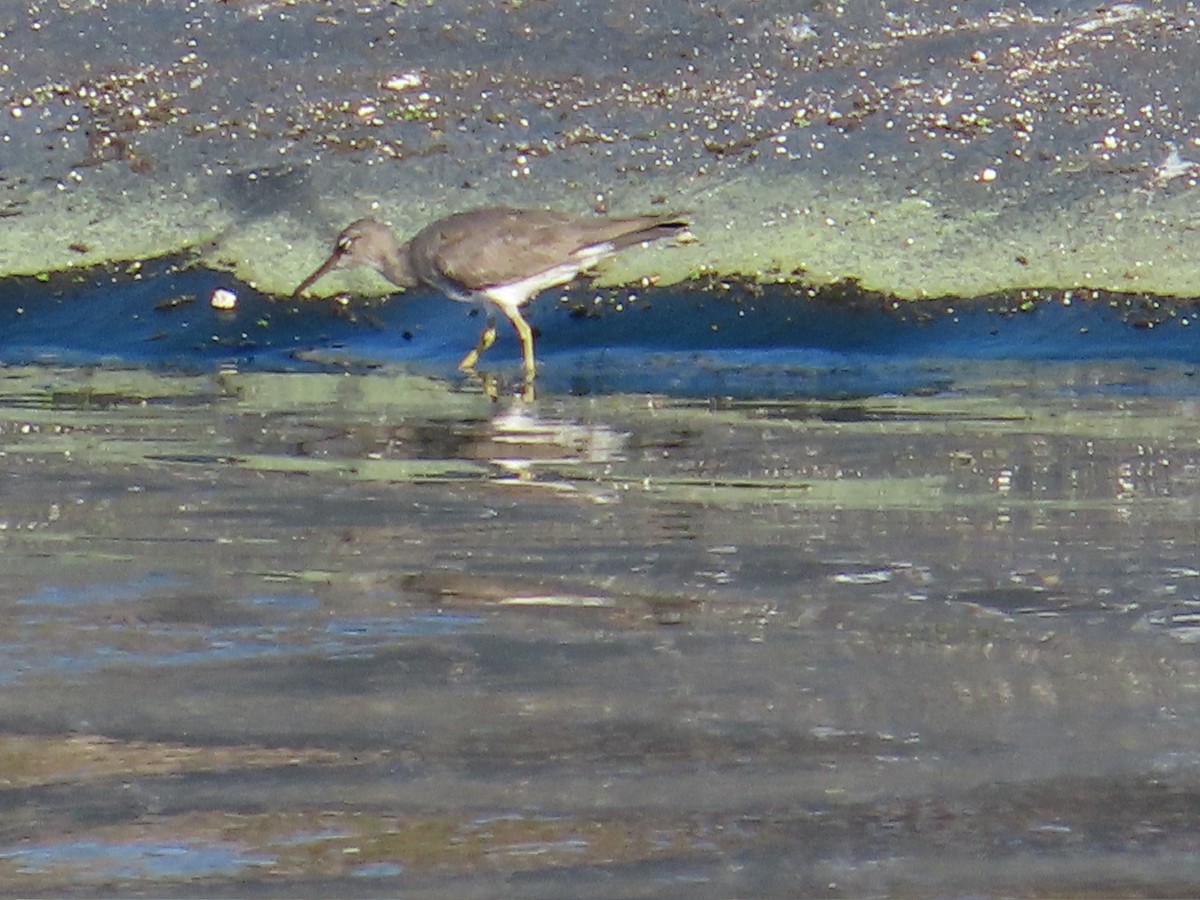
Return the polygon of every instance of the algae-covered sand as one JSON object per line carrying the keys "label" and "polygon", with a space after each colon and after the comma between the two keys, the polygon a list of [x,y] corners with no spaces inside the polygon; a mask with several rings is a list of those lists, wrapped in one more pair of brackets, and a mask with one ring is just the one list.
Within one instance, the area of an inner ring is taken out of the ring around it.
{"label": "algae-covered sand", "polygon": [[[672,283],[699,275],[821,283],[848,279],[897,297],[967,296],[1030,287],[1103,289],[1200,296],[1200,274],[1193,242],[1197,104],[1194,92],[1179,90],[1172,73],[1196,69],[1196,23],[1183,3],[1094,9],[1037,3],[1001,13],[983,4],[901,12],[851,5],[800,11],[787,3],[658,4],[654,16],[621,4],[596,18],[585,4],[362,4],[337,12],[315,3],[222,4],[179,8],[120,2],[10,10],[0,22],[10,54],[0,74],[0,136],[6,153],[0,177],[0,273],[18,274],[193,250],[204,264],[227,269],[269,293],[288,294],[350,219],[373,214],[405,233],[450,210],[500,203],[620,213],[669,208],[691,212],[699,244],[626,256],[604,270],[606,284]],[[360,278],[321,286],[382,293],[386,284]]]}

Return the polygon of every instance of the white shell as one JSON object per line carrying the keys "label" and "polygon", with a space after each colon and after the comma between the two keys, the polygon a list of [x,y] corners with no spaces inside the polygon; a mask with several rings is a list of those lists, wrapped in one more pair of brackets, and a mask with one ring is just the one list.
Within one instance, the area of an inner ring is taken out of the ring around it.
{"label": "white shell", "polygon": [[222,310],[231,310],[237,307],[238,297],[235,292],[223,288],[219,288],[213,291],[210,301],[211,306],[215,309]]}

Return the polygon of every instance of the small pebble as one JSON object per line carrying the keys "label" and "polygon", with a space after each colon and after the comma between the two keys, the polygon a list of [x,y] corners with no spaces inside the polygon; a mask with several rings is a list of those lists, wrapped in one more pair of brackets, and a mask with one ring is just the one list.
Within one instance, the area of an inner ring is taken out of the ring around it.
{"label": "small pebble", "polygon": [[422,86],[422,79],[421,75],[415,72],[409,72],[392,76],[383,83],[383,87],[388,90],[397,92],[409,90],[418,87]]}
{"label": "small pebble", "polygon": [[221,288],[214,290],[210,300],[211,305],[214,309],[223,310],[231,310],[236,308],[238,300],[237,294],[232,291]]}

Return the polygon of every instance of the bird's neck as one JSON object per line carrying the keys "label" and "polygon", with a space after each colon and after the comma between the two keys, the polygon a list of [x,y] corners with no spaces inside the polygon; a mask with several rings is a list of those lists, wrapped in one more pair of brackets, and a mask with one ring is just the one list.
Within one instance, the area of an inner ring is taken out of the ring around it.
{"label": "bird's neck", "polygon": [[408,244],[397,248],[395,252],[387,254],[379,268],[380,273],[397,287],[407,288],[417,286],[418,280],[409,262]]}

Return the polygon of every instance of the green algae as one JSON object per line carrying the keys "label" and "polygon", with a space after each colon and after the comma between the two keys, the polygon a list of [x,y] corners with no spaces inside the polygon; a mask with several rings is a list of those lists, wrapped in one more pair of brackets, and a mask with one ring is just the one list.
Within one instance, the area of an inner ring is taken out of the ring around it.
{"label": "green algae", "polygon": [[[1200,297],[1200,261],[1194,247],[1194,97],[1176,90],[1165,97],[1163,72],[1187,71],[1198,24],[1165,11],[1121,6],[1118,14],[1094,16],[1072,9],[998,16],[838,7],[798,18],[790,5],[770,0],[723,33],[703,5],[672,3],[632,33],[621,16],[595,18],[569,7],[547,23],[532,4],[362,4],[352,16],[330,16],[321,4],[285,3],[191,9],[125,4],[39,7],[35,29],[9,28],[10,60],[0,91],[6,169],[0,177],[0,275],[34,275],[185,252],[272,295],[289,295],[347,223],[366,214],[388,221],[402,237],[449,212],[495,204],[623,213],[676,210],[692,214],[698,243],[630,251],[601,268],[599,286],[673,285],[700,277],[817,286],[847,281],[898,299],[974,296],[1027,289],[1088,289]],[[264,47],[319,33],[311,64],[278,81],[282,61],[267,53],[201,54],[188,36],[199,27],[218,45]],[[316,290],[383,294],[392,288],[372,275],[334,276]],[[485,41],[463,44],[455,20],[515,41],[500,66]],[[132,43],[79,47],[78,35],[85,27],[126,29]],[[571,61],[566,75],[536,51],[554,39]],[[362,26],[382,35],[365,56],[354,36]],[[724,62],[711,70],[678,63],[693,56]],[[622,52],[579,58],[598,41]]]}
{"label": "green algae", "polygon": [[[1028,212],[982,196],[978,206],[964,207],[945,200],[886,194],[866,184],[833,184],[799,175],[736,180],[712,186],[701,196],[685,186],[678,205],[692,216],[695,243],[630,250],[605,263],[596,274],[599,288],[666,286],[702,277],[817,286],[852,280],[864,289],[903,299],[977,296],[1027,288],[1112,290],[1184,297],[1200,296],[1200,265],[1190,241],[1163,238],[1192,229],[1195,215],[1180,198],[1159,198],[1149,206],[1144,195],[1093,197],[1077,204]],[[245,222],[214,200],[195,200],[196,188],[181,192],[169,186],[119,186],[120,204],[114,205],[109,192],[85,183],[63,197],[47,193],[0,231],[0,272],[6,275],[30,275],[101,263],[157,257],[191,250],[201,264],[225,270],[268,294],[287,295],[328,253],[337,229],[365,212],[351,202],[325,210],[323,229],[289,211]],[[477,193],[430,204],[398,193],[374,200],[370,213],[394,225],[398,234],[410,234],[431,218],[482,203]],[[363,272],[337,273],[312,291],[318,297],[347,290],[364,295],[386,295],[395,289],[376,274]],[[539,191],[545,205],[568,209],[579,205],[574,191]],[[483,202],[527,204],[519,195],[497,194]],[[615,212],[644,211],[632,204]],[[353,170],[345,178],[351,191]]]}
{"label": "green algae", "polygon": [[235,463],[242,468],[283,473],[297,473],[333,475],[367,481],[417,483],[450,481],[487,476],[491,471],[486,465],[459,460],[412,460],[408,459],[376,460],[320,460],[274,455],[240,456]]}
{"label": "green algae", "polygon": [[[206,189],[202,181],[161,181],[141,177],[120,168],[90,169],[80,183],[63,183],[60,189],[38,185],[23,196],[20,214],[5,220],[0,232],[0,276],[36,276],[104,264],[146,260],[189,252],[215,240],[236,221]],[[210,263],[218,262],[217,256],[202,256]]]}

